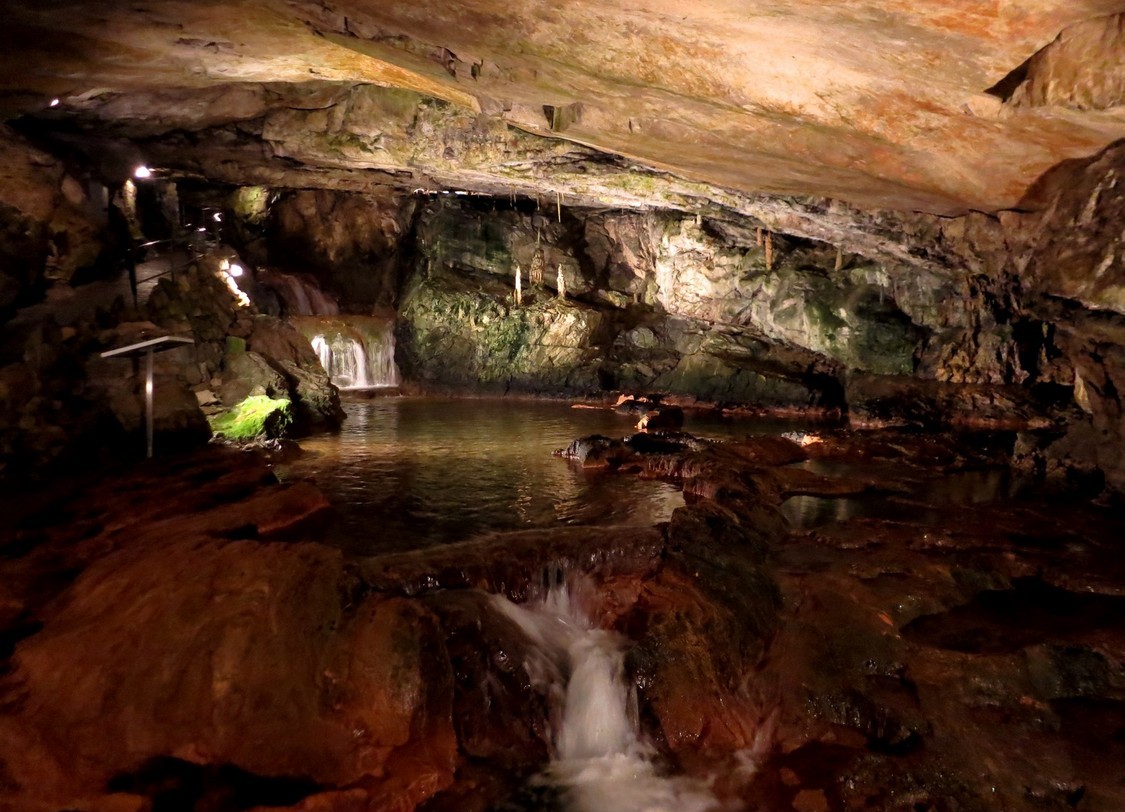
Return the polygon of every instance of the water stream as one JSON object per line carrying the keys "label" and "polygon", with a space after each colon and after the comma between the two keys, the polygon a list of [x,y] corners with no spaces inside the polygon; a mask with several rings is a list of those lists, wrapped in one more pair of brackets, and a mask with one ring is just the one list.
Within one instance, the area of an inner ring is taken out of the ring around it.
{"label": "water stream", "polygon": [[304,316],[290,318],[291,322],[309,341],[333,383],[342,390],[362,390],[397,386],[399,382],[395,360],[394,323],[392,319],[363,316]]}
{"label": "water stream", "polygon": [[496,609],[517,624],[532,642],[525,665],[533,685],[552,700],[553,752],[550,764],[537,780],[561,789],[568,809],[578,812],[706,812],[717,808],[719,804],[700,781],[662,775],[654,762],[655,750],[645,742],[638,725],[636,689],[626,676],[624,658],[629,641],[620,635],[593,625],[582,600],[591,586],[579,577],[555,580],[542,598],[529,605],[517,605],[498,595],[492,597]]}

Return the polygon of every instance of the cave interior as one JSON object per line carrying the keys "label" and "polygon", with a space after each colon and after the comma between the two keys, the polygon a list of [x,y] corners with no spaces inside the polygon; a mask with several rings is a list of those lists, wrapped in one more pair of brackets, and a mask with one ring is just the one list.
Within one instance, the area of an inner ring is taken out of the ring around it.
{"label": "cave interior", "polygon": [[[1125,144],[1125,2],[813,0],[468,3],[281,0],[11,1],[0,36],[0,703],[0,806],[16,810],[489,810],[850,812],[1125,810]],[[331,542],[336,496],[301,468],[314,442],[417,402],[476,412],[566,405],[617,416],[619,435],[574,437],[549,464],[587,484],[623,480],[671,485],[680,505],[656,524],[575,523],[476,533],[415,549],[373,513],[366,549]],[[579,706],[594,702],[585,725],[604,739],[609,700],[590,700],[583,653],[612,654],[608,677],[627,728],[615,750],[592,757],[573,738]],[[544,633],[527,608],[560,613],[568,634]],[[181,340],[147,356],[112,353],[168,335]],[[691,435],[697,419],[724,425],[721,442]]]}

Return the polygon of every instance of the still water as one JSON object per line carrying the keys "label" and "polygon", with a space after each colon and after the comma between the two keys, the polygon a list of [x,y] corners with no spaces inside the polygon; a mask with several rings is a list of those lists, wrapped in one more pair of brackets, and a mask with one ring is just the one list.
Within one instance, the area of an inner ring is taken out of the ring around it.
{"label": "still water", "polygon": [[[346,402],[347,418],[340,433],[300,441],[306,455],[279,472],[284,476],[312,478],[335,506],[334,514],[322,528],[324,540],[355,554],[371,554],[402,551],[467,539],[486,532],[579,525],[650,525],[667,520],[684,499],[678,488],[667,483],[592,471],[551,455],[577,437],[598,433],[620,438],[632,432],[634,419],[608,410],[574,409],[565,403],[501,399],[395,398]],[[685,429],[703,437],[727,438],[763,430],[750,422],[688,416]]]}
{"label": "still water", "polygon": [[934,525],[941,524],[949,511],[958,507],[1009,499],[1019,494],[1027,484],[1008,468],[984,468],[913,477],[907,476],[901,466],[896,468],[893,463],[866,462],[862,464],[816,460],[810,460],[796,465],[824,476],[844,478],[856,477],[861,479],[880,474],[900,490],[896,492],[877,492],[844,498],[801,495],[791,497],[781,504],[781,513],[794,530],[810,530],[830,523],[866,518]]}

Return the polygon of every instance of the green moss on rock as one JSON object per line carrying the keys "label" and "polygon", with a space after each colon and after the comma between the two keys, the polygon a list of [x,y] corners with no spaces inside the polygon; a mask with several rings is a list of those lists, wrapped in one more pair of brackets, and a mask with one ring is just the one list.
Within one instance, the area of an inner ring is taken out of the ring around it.
{"label": "green moss on rock", "polygon": [[279,438],[285,435],[293,423],[292,402],[286,398],[272,398],[266,395],[254,395],[246,398],[230,410],[208,418],[213,433],[218,437],[233,441]]}
{"label": "green moss on rock", "polygon": [[583,393],[598,390],[597,370],[601,367],[605,316],[592,308],[548,297],[522,307],[512,307],[499,290],[460,290],[428,280],[417,286],[402,307],[397,339],[404,376],[430,384],[495,391],[521,391],[563,393]]}
{"label": "green moss on rock", "polygon": [[250,223],[259,224],[265,221],[269,211],[269,204],[270,190],[262,186],[251,186],[237,188],[231,195],[229,204],[237,218]]}

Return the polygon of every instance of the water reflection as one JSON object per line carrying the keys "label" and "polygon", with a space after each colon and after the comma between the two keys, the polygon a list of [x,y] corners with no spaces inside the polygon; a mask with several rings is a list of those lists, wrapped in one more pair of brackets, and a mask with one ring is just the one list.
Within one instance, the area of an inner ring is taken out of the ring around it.
{"label": "water reflection", "polygon": [[[281,474],[314,479],[337,509],[321,529],[322,540],[358,554],[396,552],[463,540],[486,532],[573,525],[650,525],[667,520],[684,501],[679,488],[667,483],[583,469],[551,455],[577,437],[597,433],[619,438],[631,433],[634,419],[608,410],[573,409],[566,403],[496,399],[387,398],[346,403],[348,417],[340,434],[315,437],[300,442],[307,454]],[[782,512],[794,529],[808,529],[861,516],[936,524],[950,507],[1011,497],[1020,486],[1006,469],[967,471],[932,477],[911,478],[910,470],[893,461],[867,460],[861,463],[810,460],[798,466],[832,477],[871,476],[902,486],[902,494],[877,493],[847,498],[796,496],[783,502]],[[689,413],[684,429],[698,436],[720,439],[793,431],[799,424],[773,420],[728,420]]]}
{"label": "water reflection", "polygon": [[818,461],[813,460],[798,465],[823,475],[840,477],[882,475],[888,479],[896,479],[906,492],[894,495],[876,493],[844,498],[830,498],[802,495],[792,497],[782,502],[781,511],[792,528],[801,530],[812,529],[830,523],[859,518],[875,518],[932,525],[940,524],[951,507],[989,502],[1012,497],[1019,493],[1025,484],[1007,468],[995,468],[947,473],[935,478],[910,480],[901,467],[895,468],[892,463],[865,462],[862,467],[849,463]]}
{"label": "water reflection", "polygon": [[[340,435],[315,437],[300,442],[307,455],[287,467],[289,476],[313,478],[336,507],[335,516],[322,528],[324,540],[356,553],[367,554],[406,550],[464,539],[485,532],[566,525],[609,524],[648,525],[667,520],[684,499],[677,487],[664,483],[582,470],[550,454],[579,436],[595,433],[621,437],[631,432],[631,419],[605,410],[571,409],[567,404],[531,401],[390,398],[347,403],[348,418]],[[727,437],[750,432],[747,424],[690,417],[687,429],[703,436]]]}

